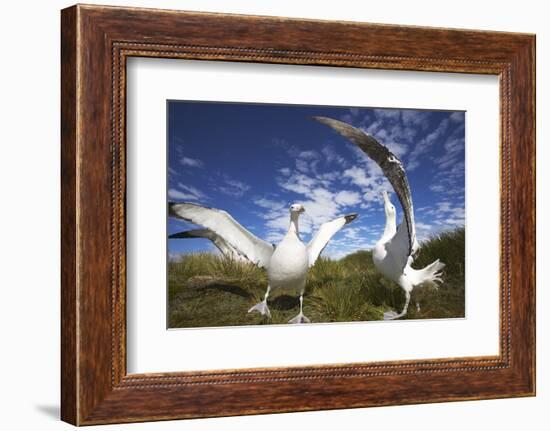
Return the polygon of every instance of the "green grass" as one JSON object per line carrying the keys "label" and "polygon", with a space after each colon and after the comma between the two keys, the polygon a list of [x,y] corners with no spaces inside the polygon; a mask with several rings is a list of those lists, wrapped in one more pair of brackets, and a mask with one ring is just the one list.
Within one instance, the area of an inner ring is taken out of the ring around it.
{"label": "green grass", "polygon": [[[250,264],[207,253],[183,255],[179,260],[168,262],[168,278],[169,328],[244,325],[273,324],[285,323],[299,312],[298,292],[273,292],[268,302],[272,315],[270,319],[256,313],[248,314],[248,309],[263,298],[267,284],[266,272]],[[336,261],[321,257],[309,271],[304,298],[304,313],[314,322],[341,322],[381,320],[384,312],[391,309],[400,311],[406,298],[399,286],[383,277],[373,265],[371,251],[359,251]],[[418,286],[414,290],[406,319],[441,318],[464,317],[464,271],[465,236],[463,228],[444,233],[423,243],[413,267],[420,268],[439,258],[445,265],[443,282],[438,289],[427,285]]]}

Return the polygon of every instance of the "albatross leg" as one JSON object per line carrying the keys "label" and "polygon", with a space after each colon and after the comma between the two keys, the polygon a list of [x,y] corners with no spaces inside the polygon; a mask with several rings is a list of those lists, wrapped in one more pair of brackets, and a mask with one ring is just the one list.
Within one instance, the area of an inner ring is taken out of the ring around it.
{"label": "albatross leg", "polygon": [[303,313],[303,293],[301,293],[299,298],[300,304],[300,311],[298,315],[291,319],[288,323],[293,324],[307,323],[311,323],[310,319],[306,317]]}
{"label": "albatross leg", "polygon": [[386,320],[393,320],[398,319],[406,315],[411,297],[411,296],[410,292],[406,291],[405,293],[406,295],[406,299],[405,304],[401,313],[398,313],[394,311],[389,311],[384,313],[384,315],[383,319]]}
{"label": "albatross leg", "polygon": [[248,310],[248,313],[255,312],[253,311],[257,311],[262,315],[266,315],[269,319],[271,316],[271,314],[269,309],[267,305],[267,299],[269,295],[270,291],[270,285],[268,285],[267,288],[263,301],[255,305]]}
{"label": "albatross leg", "polygon": [[405,315],[407,312],[411,297],[411,293],[407,291],[406,294],[406,301],[402,311],[400,314],[400,317]]}

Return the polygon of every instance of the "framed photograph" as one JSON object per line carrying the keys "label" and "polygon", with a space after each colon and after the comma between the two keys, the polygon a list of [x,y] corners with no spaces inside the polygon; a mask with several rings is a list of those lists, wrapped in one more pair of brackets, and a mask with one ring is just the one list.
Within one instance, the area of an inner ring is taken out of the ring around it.
{"label": "framed photograph", "polygon": [[[465,318],[464,280],[465,276],[465,112],[400,109],[178,101],[170,100],[167,107],[168,132],[168,329],[288,323],[315,323],[437,318]],[[378,149],[389,148],[396,158],[410,156],[406,175],[410,191],[392,176],[404,168],[396,163],[386,175],[373,159],[359,153],[360,147],[328,134],[325,126],[344,127],[366,137],[363,131],[350,124],[365,125],[366,131],[389,140]],[[404,246],[402,258],[409,257],[407,219],[399,236],[396,209],[390,197],[393,191],[396,202],[404,201],[403,214],[415,215],[411,191],[415,189],[416,217],[410,224],[419,246],[414,262],[424,264],[401,279],[403,268],[393,247]],[[409,310],[413,289],[415,306]],[[401,312],[384,311],[389,305]],[[238,223],[239,219],[248,221],[246,228]],[[230,215],[207,205],[223,208]],[[424,170],[435,173],[427,177]]]}
{"label": "framed photograph", "polygon": [[535,395],[535,39],[534,35],[81,5],[62,10],[62,420],[81,425],[527,396]]}

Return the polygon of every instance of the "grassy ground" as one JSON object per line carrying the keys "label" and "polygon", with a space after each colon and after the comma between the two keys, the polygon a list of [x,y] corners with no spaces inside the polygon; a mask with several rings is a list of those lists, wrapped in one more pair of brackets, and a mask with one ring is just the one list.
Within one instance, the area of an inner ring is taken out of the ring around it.
{"label": "grassy ground", "polygon": [[[168,268],[169,286],[169,328],[241,325],[276,324],[286,323],[300,311],[297,292],[273,292],[268,303],[272,316],[270,320],[256,313],[248,314],[247,310],[262,299],[267,285],[266,272],[250,264],[245,264],[215,255],[206,253],[185,255],[176,261],[171,261]],[[381,276],[373,265],[370,251],[359,251],[336,261],[321,257],[309,272],[304,299],[304,314],[314,322],[342,322],[376,320],[382,319],[384,311],[391,310],[400,311],[404,304],[404,293],[397,285]],[[413,267],[420,268],[439,258],[447,265],[444,271],[444,283],[437,289],[427,286],[418,286],[413,292],[407,319],[464,317],[464,238],[464,229],[458,229],[433,238],[423,244]]]}

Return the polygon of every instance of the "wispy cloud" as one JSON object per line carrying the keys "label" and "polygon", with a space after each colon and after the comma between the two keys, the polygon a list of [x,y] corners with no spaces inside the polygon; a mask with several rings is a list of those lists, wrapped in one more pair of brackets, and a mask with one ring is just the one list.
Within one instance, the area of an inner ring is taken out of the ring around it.
{"label": "wispy cloud", "polygon": [[308,150],[304,151],[301,151],[298,155],[300,158],[308,160],[314,160],[319,158],[319,157],[318,153],[312,150]]}
{"label": "wispy cloud", "polygon": [[459,123],[464,124],[465,118],[465,112],[461,111],[456,111],[458,112],[453,112],[449,117],[450,120],[456,123]]}
{"label": "wispy cloud", "polygon": [[[288,229],[289,223],[289,211],[288,206],[293,202],[301,203],[306,210],[300,220],[300,231],[304,236],[305,240],[309,239],[323,223],[350,212],[353,207],[359,205],[362,201],[362,195],[360,191],[343,188],[343,181],[349,181],[336,172],[330,171],[321,173],[315,169],[311,169],[308,164],[307,172],[297,167],[293,169],[288,168],[283,171],[283,175],[276,178],[280,194],[291,194],[292,200],[288,202],[262,197],[254,200],[254,204],[260,209],[256,212],[264,221],[266,232],[266,239],[275,243],[282,238]],[[320,160],[319,153],[309,152],[305,154],[298,155],[302,160],[307,159],[311,163]],[[330,253],[336,251],[335,246],[325,252]],[[338,164],[337,158],[333,158],[331,162]]]}
{"label": "wispy cloud", "polygon": [[446,141],[444,145],[445,153],[439,157],[434,160],[439,169],[447,169],[453,165],[457,162],[457,156],[463,154],[464,144],[464,138],[462,137],[460,138],[453,138]]}
{"label": "wispy cloud", "polygon": [[224,194],[234,197],[242,197],[249,189],[250,191],[251,186],[241,181],[233,179],[226,175],[224,175],[222,180],[223,184],[217,186],[217,190]]}
{"label": "wispy cloud", "polygon": [[423,207],[418,209],[419,216],[418,219],[417,226],[422,224],[421,220],[430,220],[431,232],[432,234],[441,231],[457,227],[464,226],[465,222],[465,213],[464,204],[461,202],[452,202],[448,200],[437,202],[437,203],[430,207]]}
{"label": "wispy cloud", "polygon": [[409,159],[407,166],[407,171],[412,171],[420,166],[420,157],[427,153],[436,143],[442,139],[443,135],[447,132],[449,124],[449,119],[443,119],[436,128],[436,129],[432,131],[426,136],[418,142],[410,154]]}
{"label": "wispy cloud", "polygon": [[297,170],[303,173],[307,173],[310,171],[309,164],[304,160],[298,158],[295,162]]}
{"label": "wispy cloud", "polygon": [[356,205],[361,202],[361,197],[359,193],[354,191],[342,190],[335,194],[334,198],[337,204],[341,206],[347,206]]}
{"label": "wispy cloud", "polygon": [[442,192],[446,189],[445,188],[442,184],[433,184],[429,186],[429,189],[434,192]]}
{"label": "wispy cloud", "polygon": [[286,178],[279,178],[278,181],[279,186],[288,191],[303,195],[307,195],[311,192],[312,188],[318,184],[317,180],[303,173],[297,172]]}
{"label": "wispy cloud", "polygon": [[169,188],[168,193],[168,197],[172,199],[185,200],[196,202],[206,201],[209,199],[208,196],[196,187],[178,182],[176,187]]}
{"label": "wispy cloud", "polygon": [[280,201],[277,201],[263,197],[262,198],[258,198],[254,200],[254,203],[259,206],[265,209],[274,210],[279,210],[284,207],[284,202]]}
{"label": "wispy cloud", "polygon": [[369,160],[364,166],[366,167],[355,166],[344,171],[342,176],[349,178],[351,183],[361,188],[362,196],[361,208],[366,208],[373,202],[379,202],[381,198],[383,191],[389,191],[393,190],[389,182],[380,169],[373,161]]}
{"label": "wispy cloud", "polygon": [[418,129],[422,130],[426,130],[429,126],[432,113],[430,111],[418,110],[401,110],[401,118],[405,126],[411,128],[415,130],[415,135],[419,134]]}
{"label": "wispy cloud", "polygon": [[332,146],[327,144],[321,149],[321,151],[324,157],[327,164],[336,163],[338,166],[343,167],[347,167],[348,164],[345,158],[340,155],[336,152]]}
{"label": "wispy cloud", "polygon": [[201,160],[188,157],[183,156],[185,157],[181,157],[179,161],[181,165],[189,167],[197,168],[201,168],[205,165],[204,164]]}
{"label": "wispy cloud", "polygon": [[430,111],[389,109],[375,109],[371,111],[366,115],[359,110],[351,111],[345,116],[342,119],[359,128],[371,135],[388,147],[398,157],[402,157],[409,153],[416,144],[419,132],[428,127],[431,114]]}
{"label": "wispy cloud", "polygon": [[172,188],[168,190],[168,197],[172,199],[187,200],[195,200],[193,201],[199,200],[194,195],[180,191]]}
{"label": "wispy cloud", "polygon": [[343,177],[346,177],[350,179],[352,183],[361,188],[366,188],[371,187],[374,183],[375,178],[367,175],[366,170],[357,166],[354,166],[345,170],[343,173]]}

